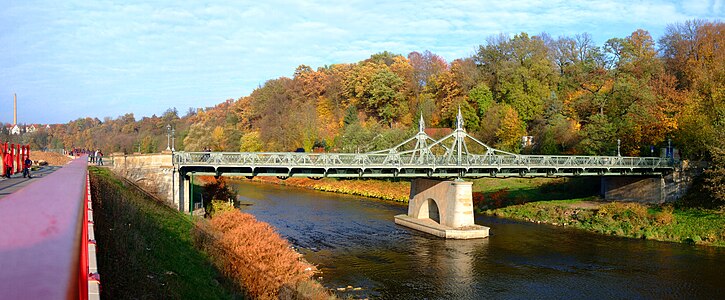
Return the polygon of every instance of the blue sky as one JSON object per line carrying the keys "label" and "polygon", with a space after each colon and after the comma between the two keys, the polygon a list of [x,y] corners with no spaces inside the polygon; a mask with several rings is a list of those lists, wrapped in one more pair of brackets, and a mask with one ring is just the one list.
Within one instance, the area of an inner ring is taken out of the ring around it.
{"label": "blue sky", "polygon": [[305,64],[315,68],[329,64],[355,62],[385,50],[406,55],[410,52],[429,50],[449,60],[472,55],[490,35],[547,32],[554,37],[589,32],[600,47],[609,38],[626,36],[638,28],[647,29],[656,40],[662,35],[667,24],[693,19],[722,20],[725,15],[725,0],[659,1],[594,0],[590,1],[452,1],[229,1],[212,2],[196,1],[78,1],[74,0],[54,1],[0,0],[0,122],[12,122],[12,93],[18,93],[19,123],[63,123],[82,117],[115,117],[132,111],[138,120],[141,116],[161,115],[167,108],[176,107],[182,115],[191,107],[208,107],[230,98],[236,99],[249,93],[267,80],[283,76],[290,76],[298,65]]}

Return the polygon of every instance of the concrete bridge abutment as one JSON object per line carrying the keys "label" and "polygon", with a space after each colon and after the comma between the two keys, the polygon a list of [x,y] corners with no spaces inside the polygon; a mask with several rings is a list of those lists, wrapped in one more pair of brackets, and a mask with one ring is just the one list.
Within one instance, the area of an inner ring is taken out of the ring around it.
{"label": "concrete bridge abutment", "polygon": [[483,238],[489,236],[489,227],[475,225],[472,198],[472,183],[463,181],[443,181],[428,179],[412,179],[411,188],[407,214],[395,216],[395,220],[397,224],[445,238],[454,239],[462,239]]}
{"label": "concrete bridge abutment", "polygon": [[601,196],[607,201],[625,201],[656,204],[675,202],[685,195],[692,185],[694,178],[703,172],[705,165],[683,161],[681,165],[668,174],[653,176],[607,176],[601,177]]}
{"label": "concrete bridge abutment", "polygon": [[139,186],[149,193],[164,201],[170,206],[184,212],[189,212],[189,194],[190,188],[188,175],[184,176],[172,162],[172,154],[169,152],[165,153],[128,155],[121,153],[112,153],[113,164],[111,168],[114,172],[118,174]]}

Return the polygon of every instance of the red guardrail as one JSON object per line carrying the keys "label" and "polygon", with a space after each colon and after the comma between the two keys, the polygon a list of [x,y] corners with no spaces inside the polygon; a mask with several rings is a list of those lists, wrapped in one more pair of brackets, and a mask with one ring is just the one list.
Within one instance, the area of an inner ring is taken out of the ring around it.
{"label": "red guardrail", "polygon": [[0,144],[1,155],[0,159],[2,167],[0,172],[3,176],[7,173],[8,169],[6,168],[10,167],[10,175],[22,172],[23,168],[23,163],[25,159],[29,157],[30,149],[29,145],[12,144],[5,142],[4,144]]}
{"label": "red guardrail", "polygon": [[87,214],[88,196],[87,159],[83,157],[73,161],[47,176],[32,183],[0,200],[0,299],[85,299],[89,298],[88,287],[88,232]]}

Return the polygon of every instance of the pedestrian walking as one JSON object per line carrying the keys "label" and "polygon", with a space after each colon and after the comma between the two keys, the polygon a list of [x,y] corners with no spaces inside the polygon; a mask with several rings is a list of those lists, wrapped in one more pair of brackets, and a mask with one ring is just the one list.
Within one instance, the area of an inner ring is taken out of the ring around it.
{"label": "pedestrian walking", "polygon": [[32,165],[32,160],[29,159],[29,157],[26,157],[23,164],[23,178],[32,178],[31,174],[30,173],[30,169]]}
{"label": "pedestrian walking", "polygon": [[99,148],[96,152],[95,157],[96,155],[96,164],[99,166],[103,166],[103,154],[101,150]]}

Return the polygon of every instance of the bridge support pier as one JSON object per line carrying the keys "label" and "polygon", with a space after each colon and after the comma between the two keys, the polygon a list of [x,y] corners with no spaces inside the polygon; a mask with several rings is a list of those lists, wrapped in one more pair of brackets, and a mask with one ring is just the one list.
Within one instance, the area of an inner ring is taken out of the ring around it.
{"label": "bridge support pier", "polygon": [[462,239],[483,238],[489,235],[489,227],[476,225],[474,221],[472,197],[472,183],[461,181],[442,181],[427,179],[412,179],[408,210],[408,214],[395,216],[395,223],[404,226],[448,239]]}
{"label": "bridge support pier", "polygon": [[189,212],[189,207],[191,187],[190,180],[190,174],[185,174],[180,172],[176,174],[178,174],[178,178],[177,182],[178,186],[178,193],[174,200],[175,204],[178,205],[178,210],[182,212]]}

